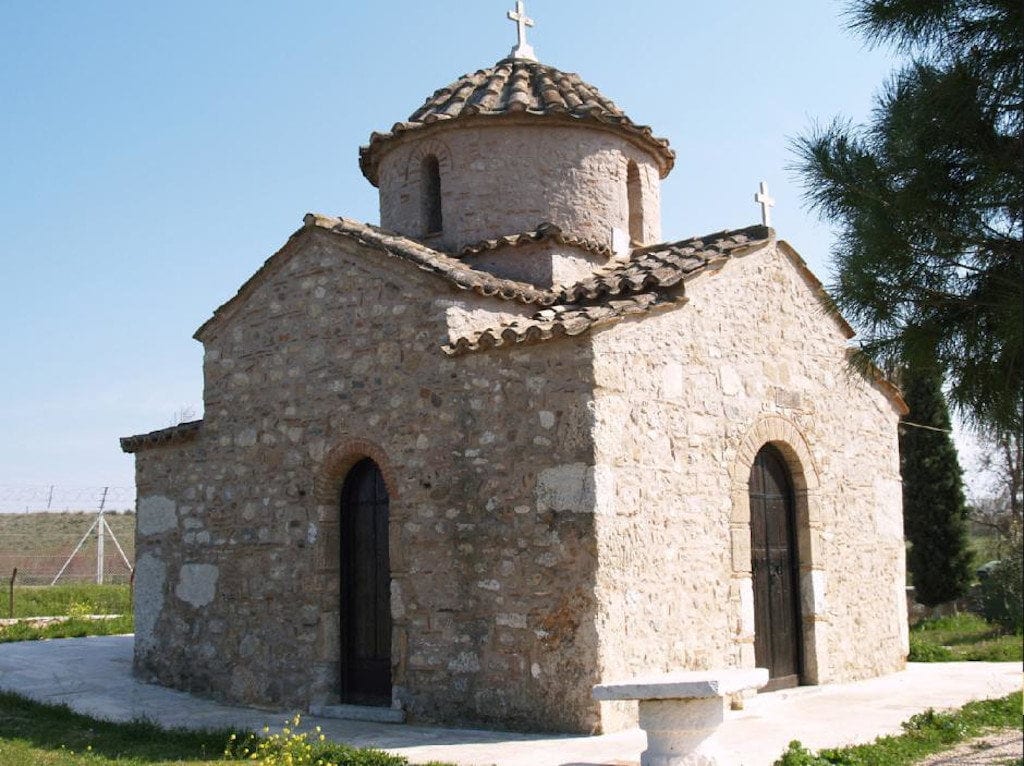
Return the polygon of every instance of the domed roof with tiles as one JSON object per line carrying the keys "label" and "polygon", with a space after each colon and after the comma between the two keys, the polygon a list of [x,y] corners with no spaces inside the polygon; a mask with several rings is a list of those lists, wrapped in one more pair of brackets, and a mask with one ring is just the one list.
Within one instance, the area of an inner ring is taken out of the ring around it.
{"label": "domed roof with tiles", "polygon": [[464,75],[452,84],[438,90],[404,122],[396,123],[388,133],[372,133],[369,144],[360,148],[360,168],[372,184],[377,184],[380,158],[393,142],[412,132],[428,130],[456,121],[465,122],[520,117],[566,123],[580,123],[617,132],[655,157],[663,178],[673,168],[675,155],[667,140],[654,136],[651,127],[636,124],[613,102],[574,73],[567,73],[530,59],[506,57],[491,67]]}

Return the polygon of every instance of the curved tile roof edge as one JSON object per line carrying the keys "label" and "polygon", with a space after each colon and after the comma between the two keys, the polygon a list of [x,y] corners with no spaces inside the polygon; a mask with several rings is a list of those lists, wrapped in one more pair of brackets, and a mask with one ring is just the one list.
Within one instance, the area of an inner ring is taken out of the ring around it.
{"label": "curved tile roof edge", "polygon": [[608,263],[589,278],[568,286],[550,289],[499,277],[477,269],[450,255],[430,248],[409,238],[351,219],[309,213],[304,218],[304,225],[242,285],[234,295],[214,310],[213,315],[197,329],[193,337],[202,341],[206,332],[230,314],[234,305],[253,290],[280,261],[304,232],[316,230],[341,236],[386,255],[409,262],[420,270],[438,276],[455,289],[475,292],[482,296],[542,307],[564,304],[581,304],[670,287],[680,282],[687,273],[722,255],[736,254],[763,246],[774,240],[774,233],[766,227],[757,226],[637,249],[627,260]]}
{"label": "curved tile roof edge", "polygon": [[142,434],[124,437],[119,440],[122,451],[126,453],[134,453],[141,449],[157,446],[163,446],[186,441],[197,436],[203,424],[203,420],[185,422],[176,425]]}
{"label": "curved tile roof edge", "polygon": [[379,184],[379,162],[384,153],[391,148],[391,144],[413,133],[425,135],[440,128],[457,122],[459,126],[470,126],[474,124],[491,124],[499,121],[524,123],[528,120],[545,120],[549,124],[583,125],[597,129],[615,132],[627,140],[652,153],[658,161],[660,178],[664,179],[674,168],[676,154],[668,145],[667,139],[656,139],[649,127],[605,119],[595,115],[552,114],[540,112],[505,112],[492,114],[485,113],[442,119],[429,123],[419,123],[407,121],[395,123],[387,133],[372,132],[369,143],[359,147],[359,167],[365,178],[375,187]]}
{"label": "curved tile roof edge", "polygon": [[459,356],[476,351],[485,351],[494,348],[526,345],[562,337],[572,337],[602,326],[612,324],[632,315],[646,314],[680,305],[688,300],[680,288],[673,291],[662,291],[636,294],[626,299],[610,301],[604,305],[583,307],[573,306],[558,306],[538,312],[531,318],[509,322],[474,333],[470,336],[462,336],[443,346],[442,351],[448,356]]}
{"label": "curved tile roof edge", "polygon": [[557,304],[541,310],[531,317],[513,320],[457,338],[441,348],[447,356],[457,356],[472,352],[539,342],[556,338],[582,334],[598,327],[619,321],[626,317],[669,308],[686,302],[685,283],[702,274],[718,271],[730,260],[762,249],[775,241],[774,231],[764,226],[753,226],[739,230],[718,232],[704,237],[648,246],[634,250],[627,261],[608,265],[604,272],[561,290]]}
{"label": "curved tile roof edge", "polygon": [[565,72],[533,60],[505,58],[490,67],[465,74],[448,85],[437,90],[406,120],[394,124],[389,132],[372,132],[368,144],[359,148],[360,170],[375,187],[378,183],[379,160],[390,144],[410,133],[458,123],[469,124],[469,120],[486,123],[513,118],[539,118],[571,124],[581,124],[618,133],[657,158],[661,177],[665,177],[674,166],[675,154],[666,139],[655,136],[651,127],[635,123],[613,102],[575,73]]}
{"label": "curved tile roof edge", "polygon": [[542,222],[535,229],[515,234],[484,240],[467,245],[458,252],[461,257],[469,257],[504,248],[512,248],[549,241],[568,246],[575,247],[594,254],[611,258],[614,253],[610,246],[566,233],[556,224],[549,222]]}
{"label": "curved tile roof edge", "polygon": [[266,260],[238,289],[235,294],[215,309],[212,314],[193,334],[194,339],[202,341],[205,333],[231,313],[232,307],[259,284],[301,236],[312,230],[339,235],[391,257],[396,257],[411,263],[420,270],[439,276],[456,289],[476,292],[480,295],[527,304],[550,305],[559,300],[556,292],[521,282],[497,277],[489,273],[473,269],[461,261],[445,253],[430,248],[414,240],[356,220],[313,213],[306,213],[302,227],[291,234],[285,244]]}
{"label": "curved tile roof edge", "polygon": [[528,304],[549,305],[556,302],[558,296],[556,292],[527,283],[499,277],[484,271],[477,270],[448,254],[431,248],[405,236],[394,234],[375,226],[350,219],[308,214],[305,219],[306,226],[317,227],[346,237],[364,245],[413,263],[421,270],[440,276],[458,289],[472,291],[480,295]]}

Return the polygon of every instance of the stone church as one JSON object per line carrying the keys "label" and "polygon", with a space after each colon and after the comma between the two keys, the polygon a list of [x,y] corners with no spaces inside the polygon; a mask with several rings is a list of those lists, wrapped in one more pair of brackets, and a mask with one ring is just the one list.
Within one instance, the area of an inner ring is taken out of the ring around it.
{"label": "stone church", "polygon": [[194,334],[204,347],[204,418],[121,440],[137,460],[136,673],[144,679],[237,702],[425,722],[573,732],[611,731],[635,723],[635,705],[595,702],[590,691],[599,682],[670,670],[761,666],[770,669],[770,688],[847,681],[902,669],[907,643],[897,423],[906,406],[884,378],[854,372],[848,362],[850,331],[796,251],[764,224],[662,242],[658,184],[673,169],[674,151],[580,77],[539,63],[522,39],[509,57],[436,91],[407,120],[371,137],[358,156],[362,173],[380,192],[380,226],[314,213]]}

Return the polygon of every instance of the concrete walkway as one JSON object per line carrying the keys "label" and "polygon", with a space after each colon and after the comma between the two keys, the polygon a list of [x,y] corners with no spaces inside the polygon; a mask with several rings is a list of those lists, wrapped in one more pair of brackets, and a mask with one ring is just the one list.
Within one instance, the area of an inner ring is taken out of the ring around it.
{"label": "concrete walkway", "polygon": [[[1016,663],[912,664],[907,671],[879,679],[840,685],[802,688],[757,696],[749,701],[745,710],[728,713],[721,739],[731,764],[738,766],[767,766],[773,762],[794,738],[814,749],[868,741],[879,735],[900,732],[900,722],[929,707],[957,707],[970,700],[1003,696],[1022,687],[1021,665]],[[111,720],[149,719],[168,727],[217,728],[232,727],[258,729],[267,724],[277,730],[289,714],[226,705],[188,694],[138,682],[131,675],[132,636],[115,636],[0,644],[0,687],[45,702],[64,702],[76,711]],[[537,735],[330,720],[306,716],[308,726],[321,725],[329,738],[359,746],[373,746],[404,755],[413,763],[435,759],[467,766],[587,766],[636,764],[645,745],[644,733],[634,730],[596,737]]]}

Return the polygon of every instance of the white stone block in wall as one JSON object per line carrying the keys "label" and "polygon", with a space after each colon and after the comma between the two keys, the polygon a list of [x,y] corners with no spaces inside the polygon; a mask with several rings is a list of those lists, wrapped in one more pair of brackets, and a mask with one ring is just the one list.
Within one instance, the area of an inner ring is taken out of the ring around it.
{"label": "white stone block in wall", "polygon": [[877,477],[874,482],[874,520],[879,536],[888,541],[902,541],[904,536],[902,506],[902,486],[900,481],[882,477]]}
{"label": "white stone block in wall", "polygon": [[827,576],[824,570],[812,570],[802,574],[800,587],[801,597],[801,610],[805,616],[814,615],[824,615],[826,611],[826,592]]}
{"label": "white stone block in wall", "polygon": [[155,647],[154,630],[156,623],[163,608],[164,596],[164,586],[166,578],[166,566],[164,562],[151,553],[145,553],[137,558],[134,574],[134,624],[136,653],[144,654]]}
{"label": "white stone block in wall", "polygon": [[754,636],[755,630],[755,617],[754,598],[752,582],[752,578],[743,578],[739,584],[740,608],[740,635],[743,637],[750,637]]}
{"label": "white stone block in wall", "polygon": [[742,391],[742,383],[738,374],[734,368],[728,365],[722,364],[719,369],[719,377],[722,393],[726,396],[738,396]]}
{"label": "white stone block in wall", "polygon": [[156,534],[170,530],[177,526],[176,504],[172,499],[159,495],[150,495],[139,498],[137,506],[137,530],[140,535],[145,536]]}
{"label": "white stone block in wall", "polygon": [[538,476],[536,491],[537,508],[542,511],[547,510],[589,513],[594,511],[595,497],[594,467],[581,463],[572,463],[542,470]]}
{"label": "white stone block in wall", "polygon": [[209,564],[185,564],[181,567],[178,584],[175,589],[175,595],[180,599],[197,608],[205,606],[212,602],[215,594],[219,571],[217,566]]}
{"label": "white stone block in wall", "polygon": [[662,397],[668,400],[676,400],[683,398],[683,368],[682,364],[675,362],[669,362],[663,367]]}

